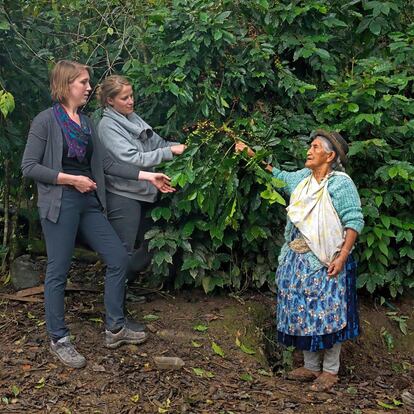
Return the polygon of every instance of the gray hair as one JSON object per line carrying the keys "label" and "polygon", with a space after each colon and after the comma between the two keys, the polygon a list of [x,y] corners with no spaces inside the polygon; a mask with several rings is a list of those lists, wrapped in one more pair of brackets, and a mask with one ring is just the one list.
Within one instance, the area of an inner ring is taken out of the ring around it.
{"label": "gray hair", "polygon": [[345,170],[344,166],[342,164],[340,157],[335,150],[332,144],[329,140],[322,136],[318,136],[314,138],[318,138],[321,141],[323,149],[327,153],[335,152],[336,158],[332,161],[331,166],[333,170],[341,171],[344,172]]}

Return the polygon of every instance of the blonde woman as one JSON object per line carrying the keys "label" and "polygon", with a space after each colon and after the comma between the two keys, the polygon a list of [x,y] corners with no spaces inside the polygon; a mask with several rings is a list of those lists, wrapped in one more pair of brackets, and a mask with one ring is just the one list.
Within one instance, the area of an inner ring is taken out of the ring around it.
{"label": "blonde woman", "polygon": [[[104,109],[102,118],[98,125],[98,135],[108,154],[117,162],[124,165],[129,165],[150,170],[164,161],[170,160],[175,156],[182,154],[186,147],[181,144],[164,140],[139,116],[134,111],[134,99],[132,86],[124,76],[113,75],[108,77],[103,81],[98,90],[98,97],[101,105]],[[157,199],[158,189],[152,183],[132,180],[125,180],[112,176],[106,176],[106,182],[108,213],[108,219],[126,247],[131,258],[127,280],[132,281],[136,277],[137,273],[147,267],[151,260],[151,255],[148,250],[144,235],[150,224],[145,218],[146,213]],[[137,242],[138,248],[134,249]]]}
{"label": "blonde woman", "polygon": [[128,258],[127,252],[105,216],[105,196],[104,173],[130,180],[147,180],[162,191],[172,191],[167,175],[142,171],[134,166],[116,163],[108,157],[104,156],[91,121],[79,109],[86,103],[91,90],[89,67],[76,62],[63,60],[57,63],[51,73],[50,81],[51,93],[55,105],[37,115],[32,123],[22,161],[23,176],[35,179],[38,190],[38,209],[47,250],[48,259],[45,283],[45,309],[47,330],[51,339],[50,351],[66,365],[75,368],[82,368],[86,363],[86,358],[77,351],[71,341],[64,317],[64,293],[77,233],[80,232],[89,245],[101,255],[107,266],[104,298],[106,314],[106,347],[115,348],[125,343],[138,344],[146,340],[147,334],[133,330],[126,326],[123,309],[125,282],[125,274]]}

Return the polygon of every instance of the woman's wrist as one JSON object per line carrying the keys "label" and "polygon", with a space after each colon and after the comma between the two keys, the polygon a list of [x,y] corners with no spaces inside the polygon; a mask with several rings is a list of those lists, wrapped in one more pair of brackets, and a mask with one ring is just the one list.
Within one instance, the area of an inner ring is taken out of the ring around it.
{"label": "woman's wrist", "polygon": [[151,181],[153,177],[153,173],[146,171],[140,171],[138,175],[138,180],[140,180]]}
{"label": "woman's wrist", "polygon": [[58,176],[57,177],[57,184],[64,185],[68,185],[75,186],[78,181],[79,177],[75,175],[59,172]]}
{"label": "woman's wrist", "polygon": [[346,248],[342,247],[340,251],[340,255],[343,256],[348,257],[351,252],[351,250]]}

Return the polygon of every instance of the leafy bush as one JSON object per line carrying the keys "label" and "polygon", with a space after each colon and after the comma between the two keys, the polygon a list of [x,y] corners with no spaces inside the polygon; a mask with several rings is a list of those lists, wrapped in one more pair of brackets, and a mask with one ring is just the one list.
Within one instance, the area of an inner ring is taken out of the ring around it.
{"label": "leafy bush", "polygon": [[[303,155],[303,136],[318,125],[341,131],[351,142],[351,174],[359,187],[366,221],[358,251],[360,266],[359,286],[365,286],[370,293],[385,286],[393,297],[414,285],[412,258],[413,213],[407,208],[413,201],[413,101],[412,97],[413,61],[413,26],[407,26],[413,14],[403,1],[384,2],[362,1],[345,3],[334,1],[310,1],[305,3],[256,1],[191,2],[182,0],[150,12],[143,38],[146,45],[146,59],[131,59],[123,66],[142,100],[141,113],[160,126],[161,133],[184,136],[183,127],[203,118],[230,125],[245,133],[248,143],[266,154],[267,161],[275,161],[275,154],[285,169],[297,166]],[[250,246],[248,228],[256,223],[250,221],[252,210],[233,211],[231,201],[246,197],[244,205],[249,205],[263,193],[256,187],[231,199],[231,190],[241,190],[231,181],[245,172],[237,161],[227,161],[231,172],[222,167],[222,158],[228,146],[224,150],[203,155],[204,147],[167,167],[176,182],[184,185],[184,191],[174,196],[170,210],[167,205],[154,211],[154,219],[169,217],[170,222],[164,230],[178,238],[166,248],[160,245],[161,229],[147,235],[156,239],[155,274],[167,274],[166,261],[175,262],[174,252],[179,246],[179,234],[204,252],[186,250],[183,261],[178,267],[177,286],[185,282],[198,284],[207,277],[204,288],[207,292],[215,285],[232,285],[239,289],[241,274],[259,286],[271,276],[276,266],[276,238],[280,244],[282,211],[263,203],[253,218],[260,223],[255,246]],[[208,203],[216,206],[203,228],[195,224],[205,212],[197,198],[207,195]],[[229,176],[229,182],[218,182],[216,191],[204,193],[211,183],[209,165],[218,165],[220,180]],[[266,276],[258,279],[251,272],[262,258],[262,252],[270,252],[266,259]],[[206,170],[195,178],[184,173],[204,166]],[[233,248],[232,257],[218,255],[223,247]],[[229,233],[235,243],[225,245]],[[232,265],[238,277],[233,277]],[[239,258],[234,256],[235,245]]]}
{"label": "leafy bush", "polygon": [[[351,143],[349,172],[360,190],[366,224],[357,249],[360,265],[359,285],[371,292],[388,290],[393,297],[414,286],[413,267],[413,165],[414,3],[402,0],[370,1],[309,0],[305,1],[231,0],[174,0],[106,1],[66,0],[51,3],[44,0],[18,1],[0,5],[0,84],[16,99],[16,108],[0,126],[1,160],[9,160],[9,185],[0,179],[0,190],[13,204],[22,192],[12,190],[19,187],[18,164],[30,119],[49,103],[47,88],[47,70],[58,58],[71,58],[86,62],[94,68],[95,83],[109,72],[123,70],[135,86],[138,112],[163,135],[189,142],[188,151],[164,167],[181,189],[152,212],[157,226],[147,235],[155,252],[153,269],[159,280],[167,277],[172,263],[175,268],[177,288],[185,283],[203,285],[207,292],[220,285],[238,289],[247,284],[258,286],[273,279],[278,249],[282,241],[284,213],[278,202],[278,183],[271,183],[270,176],[262,171],[262,159],[290,170],[301,167],[308,133],[319,126],[339,130]],[[253,163],[233,153],[234,137],[241,137],[258,152]],[[34,201],[31,186],[22,201],[21,210],[30,210]]]}
{"label": "leafy bush", "polygon": [[202,285],[205,291],[209,292],[217,286],[222,287],[227,286],[240,289],[242,284],[260,286],[272,278],[277,252],[276,241],[281,232],[281,220],[277,209],[268,209],[272,203],[286,204],[282,196],[277,192],[277,188],[283,187],[284,183],[266,174],[258,163],[265,155],[264,151],[258,153],[254,160],[246,160],[243,156],[234,152],[236,133],[225,125],[218,128],[208,122],[202,122],[188,136],[187,142],[188,147],[184,154],[166,165],[165,172],[172,177],[172,184],[178,187],[179,191],[172,201],[153,209],[151,215],[154,220],[164,219],[168,225],[150,230],[145,236],[150,239],[149,247],[155,250],[153,272],[161,278],[168,276],[170,263],[176,267],[175,287],[181,287],[184,283]]}

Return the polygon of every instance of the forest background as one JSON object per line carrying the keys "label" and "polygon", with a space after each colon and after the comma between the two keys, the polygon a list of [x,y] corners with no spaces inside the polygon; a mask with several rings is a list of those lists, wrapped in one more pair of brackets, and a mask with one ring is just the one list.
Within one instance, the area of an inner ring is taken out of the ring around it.
{"label": "forest background", "polygon": [[[359,286],[373,293],[395,297],[414,287],[414,213],[412,209],[414,188],[414,1],[260,0],[137,0],[125,2],[114,0],[3,0],[0,4],[0,144],[1,251],[3,281],[7,281],[8,264],[25,251],[34,252],[40,238],[34,183],[23,181],[19,168],[30,122],[36,114],[51,104],[48,88],[48,73],[55,62],[62,58],[80,61],[93,67],[93,86],[110,73],[122,73],[132,81],[136,96],[136,111],[164,137],[187,143],[188,151],[160,169],[172,176],[177,193],[164,198],[152,212],[154,227],[147,235],[155,253],[152,265],[153,282],[172,281],[177,289],[185,285],[203,286],[206,293],[223,287],[236,290],[273,284],[278,252],[283,240],[284,211],[281,184],[262,170],[261,160],[291,170],[302,167],[310,131],[318,127],[338,130],[350,143],[350,164],[347,170],[359,188],[366,224],[356,250],[359,262]],[[235,139],[242,139],[256,150],[256,157],[251,161],[233,151]],[[93,97],[84,109],[98,120],[99,110]]]}

